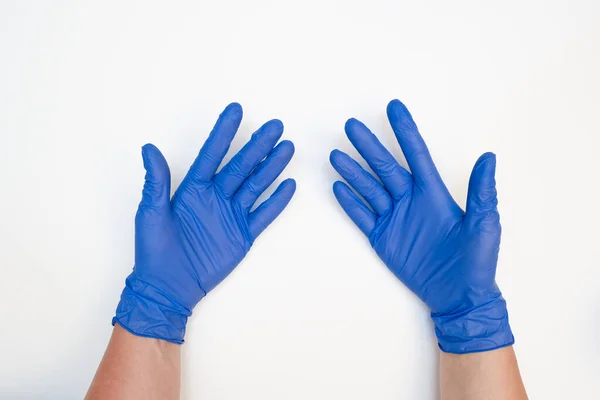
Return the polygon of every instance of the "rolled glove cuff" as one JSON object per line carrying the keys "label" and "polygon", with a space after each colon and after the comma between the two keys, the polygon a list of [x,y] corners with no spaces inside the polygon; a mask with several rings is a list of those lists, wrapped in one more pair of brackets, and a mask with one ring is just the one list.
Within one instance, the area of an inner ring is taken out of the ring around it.
{"label": "rolled glove cuff", "polygon": [[439,346],[442,351],[450,353],[460,354],[489,351],[515,344],[514,339],[509,323],[507,309],[505,300],[501,296],[483,305],[459,314],[451,314],[443,315],[432,313],[431,316],[434,322]]}
{"label": "rolled glove cuff", "polygon": [[184,341],[187,319],[191,315],[191,311],[180,305],[155,287],[138,279],[132,272],[126,280],[126,285],[121,295],[120,301],[116,310],[116,314],[112,321],[113,325],[117,323],[132,334],[139,336],[159,339],[182,345]]}

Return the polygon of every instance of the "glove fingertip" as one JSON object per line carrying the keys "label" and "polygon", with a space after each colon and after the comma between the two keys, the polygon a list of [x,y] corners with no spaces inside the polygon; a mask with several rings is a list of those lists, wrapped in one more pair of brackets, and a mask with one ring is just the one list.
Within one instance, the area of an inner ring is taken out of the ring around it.
{"label": "glove fingertip", "polygon": [[224,110],[222,114],[222,115],[227,116],[232,116],[230,117],[238,116],[243,114],[243,109],[240,103],[236,102],[231,102],[233,103],[228,104]]}
{"label": "glove fingertip", "polygon": [[353,117],[347,120],[345,124],[345,131],[347,134],[351,134],[351,132],[357,128],[362,127],[365,125],[357,119]]}
{"label": "glove fingertip", "polygon": [[278,119],[271,119],[262,125],[262,126],[254,135],[260,135],[270,137],[272,136],[277,138],[281,136],[284,130],[284,125],[282,121]]}
{"label": "glove fingertip", "polygon": [[149,152],[155,147],[152,143],[147,143],[141,147],[141,152],[144,165],[144,169],[148,170],[149,164],[149,159],[148,161],[149,156]]}
{"label": "glove fingertip", "polygon": [[340,181],[335,181],[333,184],[332,188],[334,193],[336,196],[336,197],[343,191],[347,189],[347,185],[344,182]]}
{"label": "glove fingertip", "polygon": [[297,186],[296,180],[292,178],[287,178],[281,183],[274,194],[279,193],[280,193],[286,198],[291,199],[291,198],[295,193]]}
{"label": "glove fingertip", "polygon": [[275,147],[282,150],[279,151],[285,151],[286,153],[290,153],[293,155],[295,152],[295,146],[293,142],[289,140],[283,140]]}
{"label": "glove fingertip", "polygon": [[337,149],[335,149],[331,151],[329,159],[332,166],[336,167],[341,162],[343,158],[345,153]]}
{"label": "glove fingertip", "polygon": [[488,164],[495,167],[496,161],[496,154],[492,152],[486,152],[479,157],[476,163],[477,166],[483,166]]}
{"label": "glove fingertip", "polygon": [[388,103],[386,110],[389,119],[394,120],[404,119],[408,116],[412,121],[412,117],[406,105],[399,100],[395,99]]}

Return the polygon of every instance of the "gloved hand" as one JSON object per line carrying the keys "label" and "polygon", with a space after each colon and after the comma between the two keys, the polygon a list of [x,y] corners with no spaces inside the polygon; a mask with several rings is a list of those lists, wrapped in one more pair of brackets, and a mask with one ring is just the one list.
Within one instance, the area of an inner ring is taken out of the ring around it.
{"label": "gloved hand", "polygon": [[394,100],[388,104],[387,112],[389,120],[412,173],[402,168],[366,126],[354,119],[349,120],[345,127],[348,138],[380,179],[382,184],[346,154],[338,150],[332,151],[330,159],[334,168],[370,205],[373,211],[343,182],[335,182],[333,188],[335,196],[347,214],[364,233],[379,256],[394,274],[413,292],[429,306],[441,350],[453,353],[466,353],[490,350],[514,344],[514,339],[509,325],[506,304],[495,282],[495,276],[501,235],[494,177],[496,162],[494,153],[483,154],[476,163],[470,179],[466,213],[455,203],[444,184],[408,110],[400,101]]}
{"label": "gloved hand", "polygon": [[148,144],[141,149],[146,173],[142,197],[135,220],[135,265],[127,280],[113,321],[135,335],[156,338],[176,343],[183,343],[187,319],[195,305],[230,273],[244,257],[257,237],[284,209],[295,192],[295,182],[292,178],[282,182],[272,196],[253,211],[249,212],[256,200],[282,172],[295,152],[291,141],[283,141],[274,147],[284,131],[279,119],[266,122],[219,173],[215,174],[242,120],[242,107],[234,102],[225,109],[174,196],[170,200],[170,173],[166,160],[155,146]]}

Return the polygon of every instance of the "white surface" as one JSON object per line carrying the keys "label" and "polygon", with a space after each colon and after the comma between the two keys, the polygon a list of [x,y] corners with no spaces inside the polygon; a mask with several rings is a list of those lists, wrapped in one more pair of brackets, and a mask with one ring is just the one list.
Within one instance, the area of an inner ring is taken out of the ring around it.
{"label": "white surface", "polygon": [[287,211],[259,240],[239,268],[195,309],[184,346],[183,399],[433,399],[437,397],[437,349],[426,309],[387,270],[336,203],[329,187],[337,177],[327,163],[330,150],[336,147],[355,153],[343,135],[343,124],[350,115],[364,120],[400,156],[385,117],[385,105],[397,96],[409,106],[453,195],[463,204],[470,170],[478,155],[489,150],[497,152],[500,207],[504,231],[498,280],[508,302],[522,371],[531,399],[598,398],[600,391],[600,265],[599,167],[600,125],[600,2],[593,0],[479,2],[475,1],[195,1],[158,4],[146,1],[0,1],[0,209],[0,398],[75,399],[83,397],[111,333],[110,321],[133,258],[133,219],[144,178],[139,147],[152,141],[167,155],[177,185],[224,105],[233,100],[245,106],[245,121],[232,150],[237,150],[263,121],[276,116],[286,123],[285,137],[296,142],[297,155],[284,175],[296,177],[299,191]]}

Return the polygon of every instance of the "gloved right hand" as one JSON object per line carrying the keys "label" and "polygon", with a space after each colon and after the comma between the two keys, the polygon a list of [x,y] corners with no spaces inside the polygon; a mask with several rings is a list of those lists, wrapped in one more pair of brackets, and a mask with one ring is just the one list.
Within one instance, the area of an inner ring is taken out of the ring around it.
{"label": "gloved right hand", "polygon": [[352,220],[368,237],[373,248],[393,273],[411,290],[429,306],[441,350],[453,353],[467,353],[491,350],[513,344],[514,340],[508,321],[506,304],[495,281],[495,275],[501,235],[494,177],[496,162],[495,154],[489,153],[482,155],[476,163],[470,179],[466,213],[455,203],[444,184],[408,110],[400,101],[394,100],[388,104],[387,112],[390,123],[405,156],[412,173],[402,168],[366,126],[354,119],[347,121],[345,129],[349,139],[380,179],[381,183],[346,154],[338,150],[331,152],[331,162],[336,171],[370,204],[372,211],[344,182],[335,182],[333,190],[340,204]]}
{"label": "gloved right hand", "polygon": [[135,335],[156,338],[176,343],[183,343],[187,319],[196,304],[231,272],[247,253],[256,238],[285,208],[295,191],[295,182],[292,178],[282,182],[272,196],[252,212],[249,211],[257,199],[283,171],[294,153],[294,147],[291,141],[283,141],[274,147],[283,133],[283,124],[278,120],[272,120],[263,125],[221,171],[215,174],[241,122],[243,108],[235,102],[224,110],[200,152],[172,199],[170,199],[170,173],[166,160],[155,146],[148,144],[141,148],[146,174],[142,198],[135,220],[135,265],[127,280],[113,321]]}

